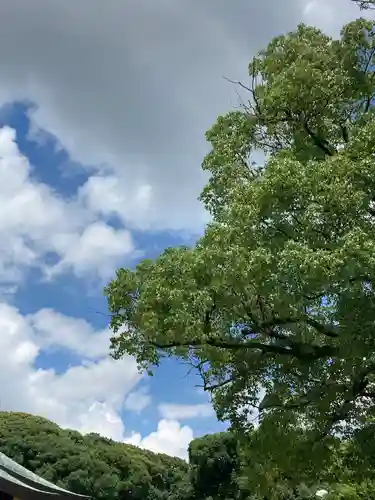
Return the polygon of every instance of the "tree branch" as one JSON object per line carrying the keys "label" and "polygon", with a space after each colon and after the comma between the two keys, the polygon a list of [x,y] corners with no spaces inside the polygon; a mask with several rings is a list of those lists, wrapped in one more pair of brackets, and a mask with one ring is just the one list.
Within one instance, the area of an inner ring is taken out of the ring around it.
{"label": "tree branch", "polygon": [[196,387],[201,387],[205,390],[203,391],[207,391],[211,392],[228,384],[233,382],[233,379],[231,378],[214,384],[207,385],[209,384],[204,383],[203,385],[199,385]]}
{"label": "tree branch", "polygon": [[251,92],[251,88],[249,87],[248,87],[240,81],[235,81],[228,78],[224,76],[223,77],[224,79],[230,83],[236,85],[240,86],[240,87],[249,92]]}
{"label": "tree branch", "polygon": [[328,345],[318,346],[290,341],[290,345],[284,346],[273,344],[266,344],[256,341],[240,342],[236,341],[213,339],[208,339],[204,340],[195,340],[183,342],[176,341],[168,343],[161,343],[154,341],[150,341],[147,343],[160,350],[182,347],[203,347],[208,346],[221,349],[236,350],[259,350],[264,354],[268,354],[290,356],[302,360],[308,360],[313,361],[321,358],[334,356],[337,352],[336,348]]}
{"label": "tree branch", "polygon": [[[268,321],[257,322],[252,316],[252,320],[256,330],[263,332],[274,338],[283,339],[290,339],[285,335],[268,330],[280,326],[285,326],[300,323],[305,323],[314,328],[318,332],[330,338],[338,338],[339,334],[335,329],[327,325],[322,324],[313,318],[307,315],[300,315],[302,316],[280,318],[275,317]],[[251,329],[244,328],[242,331],[245,335],[250,335],[256,333]]]}
{"label": "tree branch", "polygon": [[303,119],[303,126],[305,130],[311,138],[316,146],[322,150],[326,155],[330,156],[334,156],[334,154],[331,149],[327,146],[326,141],[320,138],[309,128],[307,120]]}
{"label": "tree branch", "polygon": [[338,410],[333,413],[329,418],[327,425],[321,435],[321,439],[327,436],[335,424],[346,419],[350,412],[356,400],[360,397],[367,395],[366,389],[370,382],[367,377],[370,373],[375,373],[375,363],[371,363],[357,374],[354,378],[348,394],[344,399]]}
{"label": "tree branch", "polygon": [[332,328],[327,326],[320,323],[314,319],[306,315],[305,320],[308,325],[312,327],[320,333],[328,337],[333,338],[338,338],[338,332],[336,331]]}
{"label": "tree branch", "polygon": [[265,410],[274,409],[278,408],[286,410],[294,409],[299,410],[297,409],[302,409],[312,404],[316,401],[312,400],[303,400],[305,401],[301,401],[293,403],[283,403],[269,404],[268,406],[264,406],[261,404],[257,407],[259,410],[261,412]]}

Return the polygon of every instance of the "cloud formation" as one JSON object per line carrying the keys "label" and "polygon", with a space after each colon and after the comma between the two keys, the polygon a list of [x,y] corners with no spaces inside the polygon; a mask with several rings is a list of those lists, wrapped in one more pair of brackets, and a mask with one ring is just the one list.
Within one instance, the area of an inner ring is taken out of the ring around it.
{"label": "cloud formation", "polygon": [[[23,277],[23,272],[33,267],[39,268],[49,277],[71,269],[79,277],[89,275],[104,279],[110,277],[118,264],[128,256],[136,256],[131,234],[128,230],[114,228],[99,220],[95,214],[77,198],[66,200],[48,186],[31,178],[31,167],[28,161],[20,152],[16,143],[15,130],[5,127],[0,130],[0,282],[4,284],[18,283]],[[57,264],[49,267],[45,263],[45,259],[48,254],[56,255]]]}
{"label": "cloud formation", "polygon": [[137,413],[141,413],[144,409],[150,405],[152,399],[146,387],[141,388],[136,390],[130,393],[126,398],[124,405],[125,409],[128,410],[133,411]]}
{"label": "cloud formation", "polygon": [[[0,346],[3,360],[0,372],[0,398],[2,408],[40,414],[66,427],[76,428],[83,431],[96,431],[117,439],[123,439],[124,427],[119,414],[125,396],[134,388],[141,378],[137,370],[135,361],[130,357],[118,362],[107,357],[108,332],[93,332],[91,339],[100,340],[92,351],[87,344],[90,326],[82,320],[75,320],[49,310],[42,310],[33,315],[22,316],[17,309],[4,303],[0,303],[0,325],[1,331]],[[63,347],[76,354],[82,354],[84,345],[87,349],[81,364],[69,367],[60,373],[52,369],[35,368],[38,357],[47,346],[56,348]]]}
{"label": "cloud formation", "polygon": [[182,426],[178,421],[174,420],[162,419],[158,424],[157,430],[144,437],[143,437],[138,433],[134,433],[129,437],[125,439],[125,442],[158,453],[164,453],[173,456],[179,457],[184,459],[188,459],[188,446],[193,437],[193,430],[188,426]]}
{"label": "cloud formation", "polygon": [[336,34],[342,24],[358,14],[356,6],[349,0],[265,0],[261,2],[237,1],[235,5],[227,0],[165,0],[113,1],[90,0],[55,2],[48,0],[15,0],[3,3],[0,23],[0,102],[27,98],[37,105],[32,117],[35,128],[40,127],[55,135],[73,158],[94,167],[94,173],[82,192],[91,208],[102,213],[117,213],[128,225],[145,228],[201,230],[206,215],[196,199],[205,180],[199,166],[205,151],[204,132],[214,121],[217,115],[238,104],[234,88],[221,77],[225,76],[235,79],[246,78],[247,65],[252,55],[276,35],[294,28],[299,21],[312,22]]}

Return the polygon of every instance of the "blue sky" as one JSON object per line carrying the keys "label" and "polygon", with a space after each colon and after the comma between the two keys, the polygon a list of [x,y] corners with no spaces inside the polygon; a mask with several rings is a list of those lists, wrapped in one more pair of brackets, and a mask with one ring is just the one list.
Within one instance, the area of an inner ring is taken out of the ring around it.
{"label": "blue sky", "polygon": [[[129,394],[138,402],[146,396],[145,401],[141,408],[131,409],[125,404],[117,404],[114,411],[122,420],[124,425],[123,436],[110,430],[106,433],[115,438],[123,438],[142,445],[140,438],[146,438],[144,446],[148,446],[146,437],[156,432],[160,421],[171,422],[177,429],[177,434],[169,439],[179,439],[178,431],[186,425],[190,430],[183,445],[186,449],[187,438],[224,429],[226,424],[217,423],[214,413],[210,414],[208,399],[197,386],[200,382],[199,378],[185,366],[174,360],[167,360],[155,372],[153,377],[147,377],[135,384]],[[108,322],[106,302],[101,292],[101,281],[92,287],[90,273],[79,277],[69,269],[46,281],[43,271],[39,266],[35,268],[26,268],[22,279],[14,290],[6,294],[6,302],[17,308],[20,316],[27,317],[43,310],[49,310],[69,318],[85,320],[95,330],[106,329]],[[40,140],[30,134],[29,105],[22,103],[14,103],[0,110],[0,127],[9,127],[15,131],[15,142],[21,155],[29,161],[30,182],[47,185],[62,199],[71,199],[88,180],[90,173],[71,162],[68,153],[61,148],[51,134]],[[80,367],[85,360],[80,354],[56,341],[45,347],[40,347],[32,365],[32,370],[53,371],[57,377],[63,377],[71,366]],[[166,247],[187,243],[186,233],[175,231],[153,231],[131,230],[135,246],[141,250],[143,257],[155,257]],[[103,433],[103,422],[95,422],[86,427],[72,421],[72,425],[83,431],[98,431]],[[62,256],[52,252],[44,252],[43,259],[48,264],[56,264]],[[115,217],[106,217],[105,222],[116,230],[123,229],[122,223]],[[184,456],[185,450],[167,443],[166,451]],[[118,265],[134,265],[140,257],[118,260]],[[58,415],[43,409],[42,404],[39,412],[48,417],[60,420]],[[163,451],[163,443],[150,443],[151,449]],[[15,404],[15,409],[30,411],[27,404],[23,408],[22,401]],[[13,409],[11,400],[8,406],[6,396],[2,401],[3,409]],[[82,408],[82,412],[88,411],[93,399],[87,397],[87,408]],[[69,425],[69,419],[62,419],[61,425]],[[163,413],[158,405],[166,405]],[[126,390],[123,394],[126,402]],[[105,402],[105,396],[99,403]]]}

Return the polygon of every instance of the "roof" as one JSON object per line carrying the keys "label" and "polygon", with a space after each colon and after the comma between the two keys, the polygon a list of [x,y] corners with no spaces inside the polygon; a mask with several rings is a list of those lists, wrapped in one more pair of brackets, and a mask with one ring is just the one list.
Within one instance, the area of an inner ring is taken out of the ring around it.
{"label": "roof", "polygon": [[77,494],[57,486],[35,474],[12,460],[4,454],[0,452],[0,490],[20,500],[61,500],[88,499],[88,496]]}

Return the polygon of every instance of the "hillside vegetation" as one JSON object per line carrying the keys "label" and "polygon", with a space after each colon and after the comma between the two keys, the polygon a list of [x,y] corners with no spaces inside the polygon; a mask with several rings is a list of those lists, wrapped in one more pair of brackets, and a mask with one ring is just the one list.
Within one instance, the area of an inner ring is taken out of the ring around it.
{"label": "hillside vegetation", "polygon": [[183,460],[142,450],[134,446],[115,442],[95,434],[82,435],[77,431],[61,429],[58,425],[46,419],[22,413],[2,412],[0,416],[0,451],[35,473],[54,483],[79,493],[91,495],[96,498],[105,499],[130,498],[135,499],[157,499],[161,500],[181,498],[179,493],[187,479],[188,467]]}

